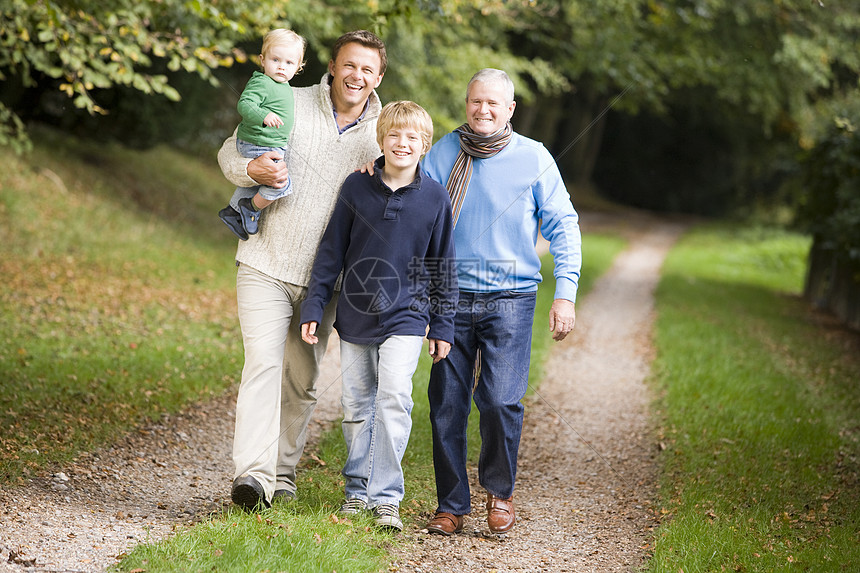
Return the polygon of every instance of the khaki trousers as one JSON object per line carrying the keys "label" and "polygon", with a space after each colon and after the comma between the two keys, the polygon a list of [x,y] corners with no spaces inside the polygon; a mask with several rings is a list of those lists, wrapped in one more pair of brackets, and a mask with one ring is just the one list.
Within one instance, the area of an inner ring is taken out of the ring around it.
{"label": "khaki trousers", "polygon": [[322,322],[317,329],[318,344],[310,345],[301,340],[300,306],[306,295],[306,288],[280,281],[245,265],[240,265],[237,274],[238,315],[244,343],[245,361],[237,399],[233,450],[234,478],[246,475],[254,477],[264,488],[266,500],[270,501],[275,490],[284,489],[294,494],[296,490],[296,467],[301,457],[306,439],[306,429],[316,404],[315,384],[319,374],[319,365],[325,353],[335,314],[336,296],[326,308]]}

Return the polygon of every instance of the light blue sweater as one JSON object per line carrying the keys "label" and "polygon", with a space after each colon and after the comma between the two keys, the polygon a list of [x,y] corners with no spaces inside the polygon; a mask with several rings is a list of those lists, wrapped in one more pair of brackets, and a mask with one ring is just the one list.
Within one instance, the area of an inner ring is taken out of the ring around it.
{"label": "light blue sweater", "polygon": [[[555,297],[575,302],[582,259],[578,217],[554,160],[542,144],[514,132],[511,142],[499,153],[491,158],[474,160],[471,180],[454,232],[459,288],[465,291],[486,292],[513,291],[535,291],[541,280],[540,261],[535,248],[539,231],[550,242],[550,250],[555,262],[554,274],[556,281]],[[423,169],[433,179],[445,185],[459,151],[459,136],[450,132],[434,145],[423,160]]]}

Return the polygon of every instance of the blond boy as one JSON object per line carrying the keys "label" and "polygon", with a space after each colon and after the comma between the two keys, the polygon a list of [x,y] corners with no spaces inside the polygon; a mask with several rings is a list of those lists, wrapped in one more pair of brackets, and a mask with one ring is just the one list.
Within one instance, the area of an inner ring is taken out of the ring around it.
{"label": "blond boy", "polygon": [[453,225],[448,194],[443,186],[422,174],[418,161],[431,146],[433,123],[426,111],[412,101],[391,102],[383,108],[377,123],[377,139],[384,155],[376,160],[374,174],[356,172],[348,177],[341,188],[340,197],[322,239],[313,268],[307,298],[301,308],[302,338],[309,344],[317,343],[316,330],[342,271],[343,279],[334,326],[341,340],[344,421],[341,426],[347,446],[347,459],[343,469],[346,499],[340,512],[350,514],[370,509],[379,526],[402,530],[398,507],[405,494],[401,461],[411,432],[412,379],[426,334],[434,363],[445,358],[453,342],[453,314],[457,299],[457,284],[454,270]]}

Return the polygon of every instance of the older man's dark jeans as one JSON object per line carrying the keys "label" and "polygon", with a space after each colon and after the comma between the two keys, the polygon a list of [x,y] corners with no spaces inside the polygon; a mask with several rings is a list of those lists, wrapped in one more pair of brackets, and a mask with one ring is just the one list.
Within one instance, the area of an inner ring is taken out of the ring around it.
{"label": "older man's dark jeans", "polygon": [[496,497],[508,498],[512,495],[516,476],[517,456],[522,427],[524,409],[521,403],[527,388],[536,294],[510,291],[495,293],[480,293],[461,291],[455,319],[455,341],[447,358],[432,366],[428,392],[433,438],[434,464],[439,511],[460,515],[471,513],[469,484],[466,469],[467,454],[466,431],[474,383],[474,367],[477,350],[482,351],[479,381],[474,393],[474,401],[480,413],[481,452],[479,460],[479,479],[482,486]]}

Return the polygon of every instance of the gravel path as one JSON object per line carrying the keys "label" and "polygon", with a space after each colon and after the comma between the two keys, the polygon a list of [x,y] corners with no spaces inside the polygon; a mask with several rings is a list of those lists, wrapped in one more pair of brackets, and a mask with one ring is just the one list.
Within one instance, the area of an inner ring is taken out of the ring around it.
{"label": "gravel path", "polygon": [[[407,530],[408,547],[401,550],[392,569],[400,572],[461,571],[634,571],[647,558],[654,524],[655,466],[656,443],[648,418],[649,393],[644,383],[651,354],[652,296],[663,257],[683,227],[631,216],[620,229],[631,236],[631,244],[589,295],[578,303],[576,331],[553,349],[542,384],[527,407],[515,498],[519,522],[511,534],[502,539],[484,535],[483,499],[473,470],[474,510],[462,535],[444,538]],[[83,456],[60,473],[0,493],[0,571],[103,571],[137,543],[163,538],[176,526],[229,502],[230,460],[235,394],[231,394],[141,429],[110,448]],[[320,401],[311,426],[312,440],[339,415],[340,387],[320,388]],[[321,380],[339,380],[339,352],[332,342]],[[594,231],[606,221],[589,214],[587,230]]]}
{"label": "gravel path", "polygon": [[[231,448],[235,414],[235,391],[182,414],[164,418],[129,435],[112,447],[82,456],[71,466],[52,476],[33,480],[27,486],[0,492],[0,572],[99,572],[114,564],[138,543],[164,538],[179,524],[188,523],[230,503],[229,492],[232,476]],[[336,336],[332,336],[320,380],[334,380],[328,387],[318,389],[319,401],[309,428],[309,442],[316,442],[321,432],[340,416],[340,359]]]}
{"label": "gravel path", "polygon": [[473,571],[494,572],[600,572],[637,570],[650,554],[651,533],[657,522],[652,504],[656,494],[656,464],[657,442],[647,414],[650,398],[645,382],[652,353],[650,339],[653,320],[653,293],[664,256],[683,228],[677,225],[660,225],[639,217],[626,231],[631,240],[629,248],[619,256],[609,271],[595,285],[592,292],[577,304],[577,325],[573,334],[553,348],[543,380],[528,405],[520,451],[517,485],[514,498],[519,523],[503,539],[486,533],[484,493],[477,481],[477,469],[470,470],[473,510],[463,534],[450,537],[423,535],[398,557],[399,572]]}

